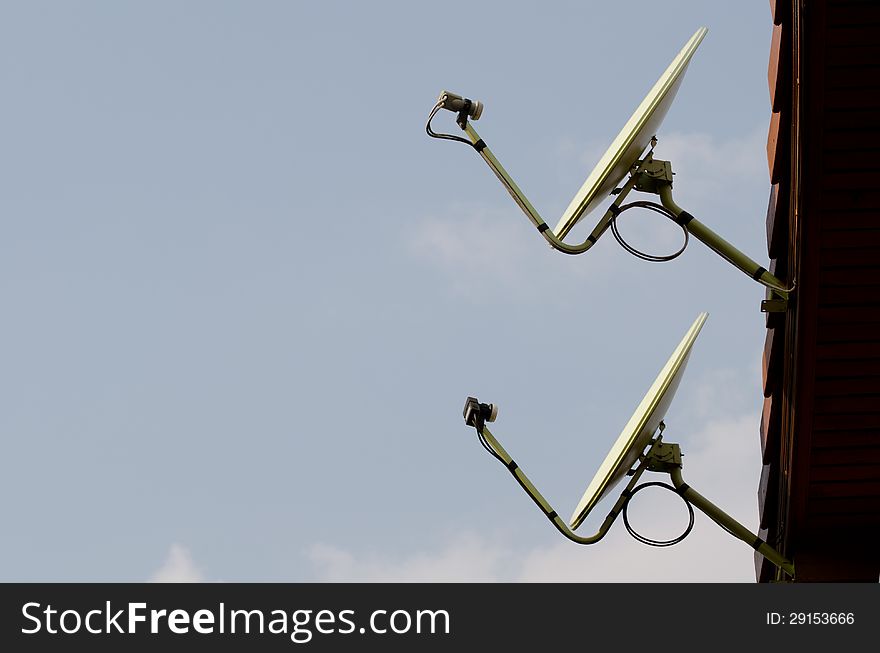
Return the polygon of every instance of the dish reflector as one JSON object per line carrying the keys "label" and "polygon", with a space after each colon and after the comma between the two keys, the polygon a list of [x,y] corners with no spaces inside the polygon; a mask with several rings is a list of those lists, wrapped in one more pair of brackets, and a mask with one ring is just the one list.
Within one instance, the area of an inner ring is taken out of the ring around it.
{"label": "dish reflector", "polygon": [[659,374],[612,447],[587,489],[569,521],[572,529],[578,528],[596,504],[613,489],[634,465],[651,440],[670,405],[685,369],[693,344],[707,318],[708,313],[701,313],[687,332]]}
{"label": "dish reflector", "polygon": [[554,231],[559,240],[565,238],[573,226],[604,200],[625,176],[646,149],[651,139],[655,135],[671,104],[680,85],[690,61],[707,32],[706,27],[701,27],[692,36],[658,80],[598,162],[564,213]]}

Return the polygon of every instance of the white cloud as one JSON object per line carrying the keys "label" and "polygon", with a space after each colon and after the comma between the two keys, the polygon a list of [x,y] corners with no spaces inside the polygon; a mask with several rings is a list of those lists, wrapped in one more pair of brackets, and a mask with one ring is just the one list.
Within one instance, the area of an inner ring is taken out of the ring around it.
{"label": "white cloud", "polygon": [[[395,559],[387,556],[359,554],[329,545],[315,545],[308,553],[319,581],[430,582],[458,581],[537,582],[754,582],[754,571],[752,550],[697,511],[693,533],[677,546],[662,548],[647,547],[629,537],[620,518],[606,538],[594,545],[582,546],[560,539],[548,524],[547,545],[526,549],[496,535],[465,534],[434,550],[415,553]],[[760,468],[756,443],[758,416],[748,414],[712,420],[681,445],[685,451],[683,476],[690,485],[750,529],[756,529],[755,489]],[[686,522],[684,505],[673,495],[664,496],[661,489],[647,489],[632,502],[631,525],[645,536],[660,539],[675,537]],[[607,499],[581,530],[595,528],[609,506]],[[651,473],[642,480],[668,480]],[[660,500],[662,510],[654,509]]]}
{"label": "white cloud", "polygon": [[511,215],[513,211],[505,215],[480,209],[467,209],[461,207],[450,211],[447,218],[428,218],[422,221],[409,236],[410,251],[416,256],[447,271],[454,276],[457,292],[467,292],[474,278],[484,278],[507,285],[520,286],[529,280],[521,265],[521,261],[530,255],[529,249],[539,245],[528,225],[524,216]]}
{"label": "white cloud", "polygon": [[[315,544],[305,553],[315,571],[315,579],[322,582],[747,582],[754,580],[751,550],[698,512],[693,533],[680,544],[666,548],[648,548],[629,537],[620,518],[603,541],[586,547],[560,539],[548,524],[546,545],[528,548],[518,546],[515,540],[495,533],[480,534],[472,533],[460,534],[432,550],[411,553],[397,558],[382,554],[355,552],[327,544]],[[755,494],[760,465],[756,436],[759,416],[750,413],[713,419],[680,444],[685,452],[683,476],[690,485],[753,531],[757,520]],[[630,514],[632,526],[645,536],[660,539],[675,537],[685,524],[685,509],[678,498],[657,488],[640,493],[633,502]],[[162,566],[151,576],[151,582],[206,582],[187,547],[173,543]],[[597,526],[611,503],[606,498],[581,530],[583,535]],[[662,476],[649,474],[643,480],[668,480]]]}
{"label": "white cloud", "polygon": [[490,545],[479,536],[467,533],[447,543],[441,551],[416,553],[402,559],[396,560],[376,555],[359,557],[352,553],[336,547],[323,544],[314,545],[306,554],[316,568],[318,580],[331,582],[486,582],[498,580],[505,561],[511,555],[504,547],[497,544]]}
{"label": "white cloud", "polygon": [[182,545],[175,543],[170,546],[167,557],[160,568],[151,577],[150,582],[161,583],[195,583],[204,582],[203,575],[194,563],[190,551]]}
{"label": "white cloud", "polygon": [[[607,537],[595,545],[583,546],[555,538],[548,525],[548,545],[517,551],[515,542],[501,543],[498,538],[468,534],[433,551],[416,553],[396,559],[374,555],[360,556],[336,547],[317,544],[308,554],[316,570],[316,580],[323,582],[750,582],[754,580],[751,549],[704,519],[698,518],[693,534],[677,546],[663,548],[651,548],[638,543],[625,532],[622,521],[615,524]],[[655,531],[657,524],[633,523],[634,528],[648,537]]]}
{"label": "white cloud", "polygon": [[565,297],[573,285],[582,291],[585,281],[597,285],[609,276],[612,250],[609,243],[602,243],[590,250],[586,257],[572,257],[552,250],[511,199],[509,208],[498,210],[457,205],[449,209],[443,218],[427,217],[415,224],[406,236],[406,245],[415,259],[439,270],[447,277],[455,294],[483,303],[488,295],[513,295],[520,299],[533,298],[550,289],[554,295]]}
{"label": "white cloud", "polygon": [[728,413],[745,410],[755,404],[755,398],[761,394],[761,377],[760,362],[754,365],[745,366],[736,369],[728,368],[705,370],[691,387],[687,400],[681,403],[688,417],[688,422],[695,420],[702,422],[718,414],[719,409],[724,410]]}
{"label": "white cloud", "polygon": [[713,197],[715,204],[736,194],[740,183],[760,183],[766,187],[768,174],[766,158],[766,125],[760,125],[747,133],[720,140],[709,134],[692,132],[673,132],[662,135],[654,153],[656,159],[671,161],[677,184],[676,191],[685,192],[695,201]]}
{"label": "white cloud", "polygon": [[[766,124],[760,124],[745,133],[730,134],[722,138],[706,133],[676,131],[659,133],[654,155],[656,159],[670,161],[681,187],[701,196],[711,196],[727,188],[729,193],[731,181],[756,181],[767,184],[766,144],[767,132]],[[585,166],[584,177],[599,160],[607,147],[608,143],[595,141],[579,147],[570,139],[562,139],[557,147],[558,156],[570,159],[568,165]],[[645,197],[640,192],[629,197]],[[574,151],[580,149],[580,154],[575,158]]]}

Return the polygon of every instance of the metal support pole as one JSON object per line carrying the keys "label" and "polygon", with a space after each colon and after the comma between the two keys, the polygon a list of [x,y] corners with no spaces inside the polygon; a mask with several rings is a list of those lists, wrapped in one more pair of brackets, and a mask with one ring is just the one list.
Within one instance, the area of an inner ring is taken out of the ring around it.
{"label": "metal support pole", "polygon": [[680,467],[675,467],[669,471],[673,484],[682,496],[725,530],[750,546],[791,577],[794,578],[795,572],[794,564],[763,540],[701,495],[683,481]]}
{"label": "metal support pole", "polygon": [[681,224],[687,228],[688,232],[704,243],[725,259],[743,272],[763,285],[771,289],[784,298],[788,299],[788,293],[793,289],[787,288],[784,283],[760,265],[677,205],[672,198],[672,184],[660,184],[657,190],[663,206],[673,213]]}

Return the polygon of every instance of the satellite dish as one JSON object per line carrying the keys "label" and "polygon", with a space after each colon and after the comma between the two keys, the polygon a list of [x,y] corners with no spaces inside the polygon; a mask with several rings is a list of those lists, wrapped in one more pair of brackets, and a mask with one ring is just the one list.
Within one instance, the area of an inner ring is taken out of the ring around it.
{"label": "satellite dish", "polygon": [[699,315],[674,351],[617,439],[584,494],[570,520],[571,529],[577,529],[597,503],[612,490],[634,465],[644,450],[651,442],[652,437],[659,427],[671,403],[685,369],[693,344],[708,316],[705,312]]}
{"label": "satellite dish", "polygon": [[[554,229],[550,228],[469,121],[478,119],[483,111],[483,104],[446,91],[442,92],[428,117],[426,131],[430,137],[464,143],[472,148],[481,156],[545,240],[556,250],[573,255],[587,252],[610,227],[615,237],[626,250],[642,259],[656,262],[672,260],[683,252],[690,235],[704,243],[728,262],[773,292],[762,304],[762,312],[785,312],[789,294],[795,290],[794,284],[788,285],[676,204],[672,196],[673,174],[671,162],[653,159],[654,136],[673,100],[692,57],[708,30],[700,27],[681,50],[647,95],[604,154],[570,204]],[[676,222],[685,232],[685,245],[673,255],[657,256],[640,252],[625,242],[616,227],[616,218],[623,211],[636,207],[652,210]],[[564,238],[585,215],[605,200],[610,193],[616,196],[585,240],[578,244],[565,243]],[[430,123],[441,108],[458,113],[457,124],[465,133],[465,137],[434,132]],[[657,194],[661,204],[644,201],[622,203],[632,190]],[[628,175],[628,180],[618,188],[618,184]],[[652,151],[644,152],[650,143]]]}
{"label": "satellite dish", "polygon": [[[628,532],[637,540],[655,546],[670,546],[683,540],[690,532],[693,525],[693,508],[699,509],[728,533],[748,545],[779,569],[776,580],[782,580],[782,573],[795,578],[795,564],[758,535],[751,531],[684,482],[682,475],[682,455],[680,445],[664,441],[662,421],[680,382],[693,345],[708,316],[701,312],[676,348],[616,441],[583,496],[568,525],[528,478],[522,469],[506,451],[486,426],[486,422],[493,421],[498,413],[494,404],[481,403],[474,397],[468,397],[463,413],[466,424],[475,428],[479,439],[484,448],[505,467],[560,533],[573,542],[584,545],[595,544],[605,536],[621,512]],[[676,492],[687,504],[691,523],[679,537],[665,541],[650,540],[635,532],[627,520],[626,511],[628,504],[640,489],[659,485]],[[575,534],[574,529],[578,528],[593,508],[625,475],[630,479],[595,534],[587,536]],[[673,485],[654,482],[637,485],[645,471],[668,473]]]}
{"label": "satellite dish", "polygon": [[706,27],[700,27],[684,46],[649,92],[601,158],[563,214],[554,231],[558,239],[563,240],[576,223],[601,203],[629,172],[632,166],[646,149],[665,116],[675,96],[691,59],[708,31]]}

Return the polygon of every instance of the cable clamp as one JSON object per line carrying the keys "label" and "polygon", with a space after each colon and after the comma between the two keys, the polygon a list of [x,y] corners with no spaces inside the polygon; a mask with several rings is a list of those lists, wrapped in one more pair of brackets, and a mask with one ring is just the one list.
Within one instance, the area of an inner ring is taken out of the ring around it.
{"label": "cable clamp", "polygon": [[465,98],[463,102],[463,105],[456,118],[456,122],[463,131],[466,127],[468,118],[472,105],[472,100]]}

